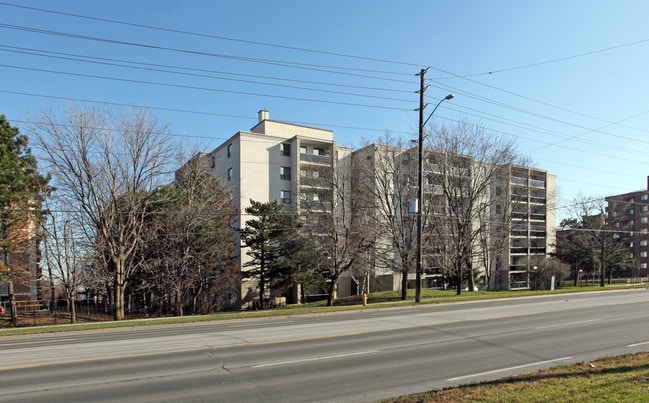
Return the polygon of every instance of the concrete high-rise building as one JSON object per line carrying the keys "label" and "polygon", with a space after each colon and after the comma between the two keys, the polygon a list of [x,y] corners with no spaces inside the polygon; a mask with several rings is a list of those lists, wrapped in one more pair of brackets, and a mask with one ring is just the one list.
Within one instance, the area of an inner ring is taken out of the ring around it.
{"label": "concrete high-rise building", "polygon": [[[338,214],[341,203],[351,203],[353,215],[376,214],[377,219],[390,220],[396,217],[409,228],[399,241],[401,250],[397,250],[395,241],[386,234],[378,235],[375,249],[366,252],[353,269],[338,280],[337,296],[345,296],[361,291],[394,290],[402,287],[415,288],[415,260],[411,258],[415,234],[412,202],[416,197],[417,149],[373,144],[352,152],[351,148],[337,145],[330,130],[271,120],[268,111],[260,110],[256,125],[248,131],[237,132],[211,152],[198,155],[211,174],[221,179],[230,192],[232,201],[241,213],[237,226],[242,226],[249,218],[244,212],[252,200],[260,202],[278,201],[289,212],[304,218],[315,212]],[[481,191],[475,208],[484,209],[485,214],[473,216],[472,228],[487,227],[485,241],[492,250],[489,276],[482,276],[480,287],[494,289],[522,289],[530,287],[530,273],[534,259],[546,257],[552,250],[555,240],[555,221],[556,177],[542,170],[519,166],[500,167],[498,176]],[[423,208],[443,216],[450,208],[439,183],[440,175],[460,175],[464,168],[441,169],[433,151],[429,151],[424,167],[425,175]],[[444,251],[431,236],[424,246],[422,287],[435,288],[444,286],[439,255]],[[253,281],[243,281],[238,303],[245,308],[257,297],[257,284]],[[479,173],[484,164],[467,157],[459,157],[455,163],[470,167],[469,171]],[[478,257],[480,251],[473,249],[471,258],[475,270],[486,275],[487,268]],[[389,261],[400,254],[406,257],[402,266],[407,278],[402,283],[402,276]],[[384,217],[372,210],[374,203],[392,203],[391,210]],[[249,258],[241,247],[235,255],[242,268]],[[424,231],[431,231],[435,223],[431,220],[424,220]],[[339,190],[344,188],[348,195],[341,200]],[[506,233],[498,232],[493,228],[506,228]]]}
{"label": "concrete high-rise building", "polygon": [[[521,166],[506,166],[494,171],[493,178],[483,185],[480,178],[475,176],[487,170],[485,164],[465,156],[443,157],[448,154],[427,150],[424,163],[423,200],[421,207],[423,212],[422,288],[440,288],[448,285],[444,272],[450,267],[449,246],[459,241],[443,234],[452,232],[452,220],[461,219],[453,214],[453,204],[460,205],[470,201],[474,206],[472,211],[467,211],[461,216],[469,220],[467,230],[475,236],[466,258],[471,261],[473,269],[479,273],[477,286],[492,289],[530,289],[531,271],[536,263],[553,252],[556,239],[555,201],[556,197],[556,177],[543,170]],[[403,287],[401,271],[396,273],[390,268],[405,271],[411,266],[407,273],[407,288],[415,288],[416,243],[415,208],[412,203],[417,199],[417,148],[396,147],[378,144],[372,144],[353,152],[358,172],[362,177],[363,190],[355,189],[356,195],[365,192],[366,204],[376,203],[378,217],[386,222],[385,236],[378,240],[371,269],[376,289],[397,289]]]}
{"label": "concrete high-rise building", "polygon": [[[343,163],[351,154],[351,148],[338,146],[334,140],[332,131],[279,121],[271,120],[267,110],[259,110],[258,115],[258,123],[248,131],[241,131],[236,133],[211,152],[199,154],[203,165],[207,167],[212,175],[221,179],[230,192],[232,202],[241,213],[239,220],[235,225],[240,226],[253,217],[245,215],[245,209],[250,206],[250,201],[263,202],[277,201],[282,204],[287,212],[297,214],[305,208],[326,210],[331,208],[332,195],[331,176],[337,165]],[[242,285],[239,305],[246,307],[256,298],[256,282],[244,281]],[[237,250],[236,257],[241,267],[249,260],[245,248]],[[349,289],[341,284],[341,295],[349,295]],[[241,245],[238,239],[236,244]]]}
{"label": "concrete high-rise building", "polygon": [[641,190],[606,197],[608,218],[612,225],[614,230],[620,230],[612,235],[617,238],[629,248],[629,252],[632,256],[635,263],[635,267],[632,273],[623,273],[629,276],[644,277],[649,276],[649,178],[647,176],[647,189]]}

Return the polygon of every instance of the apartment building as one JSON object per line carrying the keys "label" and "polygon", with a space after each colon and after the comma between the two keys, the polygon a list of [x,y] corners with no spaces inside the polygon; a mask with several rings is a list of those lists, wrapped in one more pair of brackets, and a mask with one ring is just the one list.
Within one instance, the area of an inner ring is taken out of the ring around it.
{"label": "apartment building", "polygon": [[[416,199],[417,148],[373,144],[352,152],[351,148],[337,145],[330,130],[271,120],[267,110],[260,110],[257,124],[248,131],[237,132],[211,152],[198,155],[211,174],[221,179],[229,189],[233,203],[242,212],[237,227],[253,217],[246,216],[245,211],[251,200],[262,202],[277,201],[288,211],[305,219],[306,213],[320,212],[336,214],[342,203],[352,203],[355,209],[352,214],[380,214],[367,208],[375,203],[393,204],[394,212],[409,230],[401,241],[402,252],[395,249],[395,240],[385,236],[377,238],[376,248],[365,255],[360,265],[338,280],[337,297],[349,295],[361,289],[370,291],[399,289],[404,285],[402,275],[389,262],[391,256],[405,255],[412,267],[407,271],[406,287],[415,288],[415,262],[411,253],[415,248],[415,216],[412,212],[412,200]],[[554,207],[557,177],[541,170],[528,167],[508,166],[503,168],[498,178],[481,191],[478,204],[485,214],[472,215],[471,228],[484,226],[487,219],[489,228],[507,228],[506,235],[491,229],[485,241],[496,250],[488,263],[481,259],[484,255],[475,250],[471,258],[474,268],[484,274],[481,287],[493,289],[520,289],[529,288],[531,262],[550,253],[555,242],[555,220]],[[450,167],[430,149],[424,165],[425,172],[423,209],[431,214],[423,223],[424,231],[430,233],[448,218],[444,215],[451,210],[439,181],[453,176],[451,182],[462,183],[462,176],[469,172],[481,172],[481,162],[460,155]],[[443,255],[442,239],[427,235],[423,248],[424,254],[422,284],[424,288],[444,287],[442,272],[444,264],[440,259]],[[238,305],[246,307],[256,298],[256,282],[248,281],[242,284]],[[249,258],[244,249],[236,251],[238,262],[242,268]],[[380,194],[388,197],[385,201],[367,199],[368,192],[378,198]],[[334,188],[343,189],[349,194],[342,200]],[[344,176],[341,171],[353,172]]]}
{"label": "apartment building", "polygon": [[[330,212],[333,204],[332,175],[338,164],[342,163],[352,153],[350,148],[338,146],[334,140],[332,131],[279,121],[271,120],[267,110],[259,110],[258,115],[258,123],[248,131],[241,131],[236,133],[211,152],[198,154],[204,166],[207,166],[211,174],[222,180],[229,190],[233,203],[242,212],[236,226],[245,225],[246,221],[253,218],[245,214],[245,209],[250,206],[250,200],[261,202],[277,201],[282,204],[287,212],[298,214],[307,208],[311,211],[318,210]],[[244,307],[249,306],[256,296],[256,282],[249,281],[242,284],[239,305]],[[342,296],[350,294],[349,282],[339,281],[338,293]],[[236,255],[242,268],[249,259],[245,250],[238,249]],[[241,245],[238,239],[236,244]]]}
{"label": "apartment building", "polygon": [[612,235],[617,238],[627,246],[635,264],[633,272],[623,274],[630,276],[644,277],[649,276],[649,178],[647,177],[647,189],[621,194],[606,197],[608,218],[612,224],[614,230],[620,230]]}
{"label": "apartment building", "polygon": [[[441,288],[447,286],[443,271],[452,265],[449,246],[455,242],[449,237],[454,220],[466,219],[469,231],[476,234],[468,257],[474,270],[480,273],[477,286],[492,289],[530,289],[530,274],[535,262],[553,252],[556,239],[556,219],[554,207],[556,196],[556,176],[535,168],[519,166],[498,167],[489,183],[482,185],[476,176],[489,170],[485,164],[460,155],[449,158],[448,154],[427,150],[423,163],[423,200],[421,204],[423,219],[423,234],[422,288]],[[407,274],[407,288],[415,288],[416,243],[415,210],[412,205],[417,196],[417,149],[373,144],[353,152],[359,174],[363,176],[364,192],[372,197],[378,209],[377,216],[403,227],[396,231],[386,230],[386,237],[377,241],[377,258],[370,261],[374,287],[380,289],[398,289],[402,287],[402,273],[396,273],[389,268],[402,269],[404,255],[411,266]],[[475,205],[473,211],[465,211],[460,218],[455,210],[464,203],[462,199]],[[447,196],[454,191],[458,196]]]}
{"label": "apartment building", "polygon": [[494,284],[497,289],[524,289],[530,287],[530,271],[538,259],[543,259],[555,251],[556,239],[556,176],[539,169],[521,166],[507,166],[503,181],[492,186],[493,196],[499,201],[496,205],[492,217],[499,222],[504,218],[504,222],[510,221],[509,232],[505,238],[505,248],[501,261],[496,264],[495,269]]}
{"label": "apartment building", "polygon": [[[35,223],[30,222],[25,229],[19,231],[15,238],[20,240],[13,251],[7,254],[0,255],[0,270],[6,270],[7,267],[11,267],[12,271],[13,285],[13,291],[16,301],[30,301],[41,300],[42,294],[40,280],[42,272],[41,268],[39,264],[41,256],[40,249],[40,237],[37,236]],[[10,294],[9,283],[0,283],[0,304],[7,305],[10,300]]]}

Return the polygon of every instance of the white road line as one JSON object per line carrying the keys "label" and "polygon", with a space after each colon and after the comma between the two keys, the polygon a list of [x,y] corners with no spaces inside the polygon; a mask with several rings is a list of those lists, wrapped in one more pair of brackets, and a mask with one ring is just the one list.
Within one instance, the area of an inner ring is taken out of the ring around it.
{"label": "white road line", "polygon": [[554,360],[541,361],[522,365],[505,368],[489,371],[467,375],[453,378],[448,378],[447,381],[454,381],[468,378],[477,377],[513,370],[529,367],[551,363],[556,362],[568,360],[572,359],[574,357],[561,357],[563,358],[552,359]]}
{"label": "white road line", "polygon": [[649,344],[649,340],[648,342],[644,342],[632,344],[627,345],[627,347],[633,347]]}
{"label": "white road line", "polygon": [[[18,346],[25,345],[38,344],[42,344],[47,345],[48,343],[46,339],[42,339],[44,340],[26,341],[18,341],[14,342],[12,341],[6,342],[2,342],[1,345],[4,346]],[[54,340],[54,342],[69,341],[73,341],[78,339],[75,338],[70,338],[66,339],[60,339]]]}
{"label": "white road line", "polygon": [[296,321],[284,321],[280,322],[265,322],[260,324],[260,323],[247,324],[229,325],[225,327],[230,328],[243,328],[256,327],[260,327],[264,325],[273,324],[271,325],[280,324],[284,324],[293,323]]}
{"label": "white road line", "polygon": [[357,352],[353,353],[324,356],[323,356],[292,360],[272,362],[270,363],[260,364],[252,366],[252,368],[258,368],[281,365],[298,363],[315,361],[332,359],[348,357],[368,354],[377,353],[379,350],[368,350],[370,351]]}
{"label": "white road line", "polygon": [[589,320],[574,322],[559,324],[545,326],[537,327],[534,329],[539,330],[551,328],[557,327],[570,326],[580,324],[595,322],[601,321],[601,319],[592,319],[594,320]]}

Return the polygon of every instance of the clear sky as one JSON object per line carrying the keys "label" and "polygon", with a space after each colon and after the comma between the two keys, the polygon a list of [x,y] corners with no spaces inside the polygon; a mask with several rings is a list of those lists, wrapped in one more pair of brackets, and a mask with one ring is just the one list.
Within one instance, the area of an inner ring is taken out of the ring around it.
{"label": "clear sky", "polygon": [[461,119],[517,140],[519,152],[531,158],[532,165],[558,175],[560,208],[577,195],[602,196],[645,189],[649,172],[649,23],[649,2],[642,0],[528,0],[390,1],[386,0],[272,1],[169,0],[93,1],[0,0],[0,78],[0,112],[19,128],[45,108],[59,109],[66,99],[147,106],[161,120],[168,121],[180,140],[210,151],[239,130],[249,130],[257,122],[257,111],[266,107],[273,119],[332,129],[337,143],[357,148],[388,131],[415,139],[417,131],[418,79],[415,74],[428,65],[426,100],[432,105],[452,91],[457,97],[442,104],[433,117],[435,125]]}

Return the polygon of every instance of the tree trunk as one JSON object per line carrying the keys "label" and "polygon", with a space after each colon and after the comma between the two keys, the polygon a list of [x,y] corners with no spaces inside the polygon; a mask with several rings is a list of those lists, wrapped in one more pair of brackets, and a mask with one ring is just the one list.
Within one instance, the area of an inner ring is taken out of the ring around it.
{"label": "tree trunk", "polygon": [[402,272],[401,291],[401,300],[406,300],[407,298],[408,275],[408,274],[407,270]]}
{"label": "tree trunk", "polygon": [[15,327],[17,326],[17,311],[16,302],[13,283],[13,278],[10,277],[8,283],[8,290],[11,307],[10,315],[11,319],[12,326]]}
{"label": "tree trunk", "polygon": [[69,295],[68,298],[68,303],[70,307],[70,323],[72,324],[76,324],[76,311],[75,296],[73,295]]}
{"label": "tree trunk", "polygon": [[183,316],[183,302],[181,298],[181,293],[179,288],[177,287],[175,291],[176,312],[176,316],[181,317]]}
{"label": "tree trunk", "polygon": [[121,276],[117,275],[115,280],[114,289],[114,320],[119,321],[125,319],[124,308],[124,297],[125,291],[124,286],[121,282]]}
{"label": "tree trunk", "polygon": [[606,257],[606,253],[603,245],[602,249],[602,253],[600,267],[600,287],[605,287],[605,281]]}
{"label": "tree trunk", "polygon": [[328,288],[328,295],[327,306],[329,307],[333,306],[334,299],[335,289],[337,278],[332,278]]}

